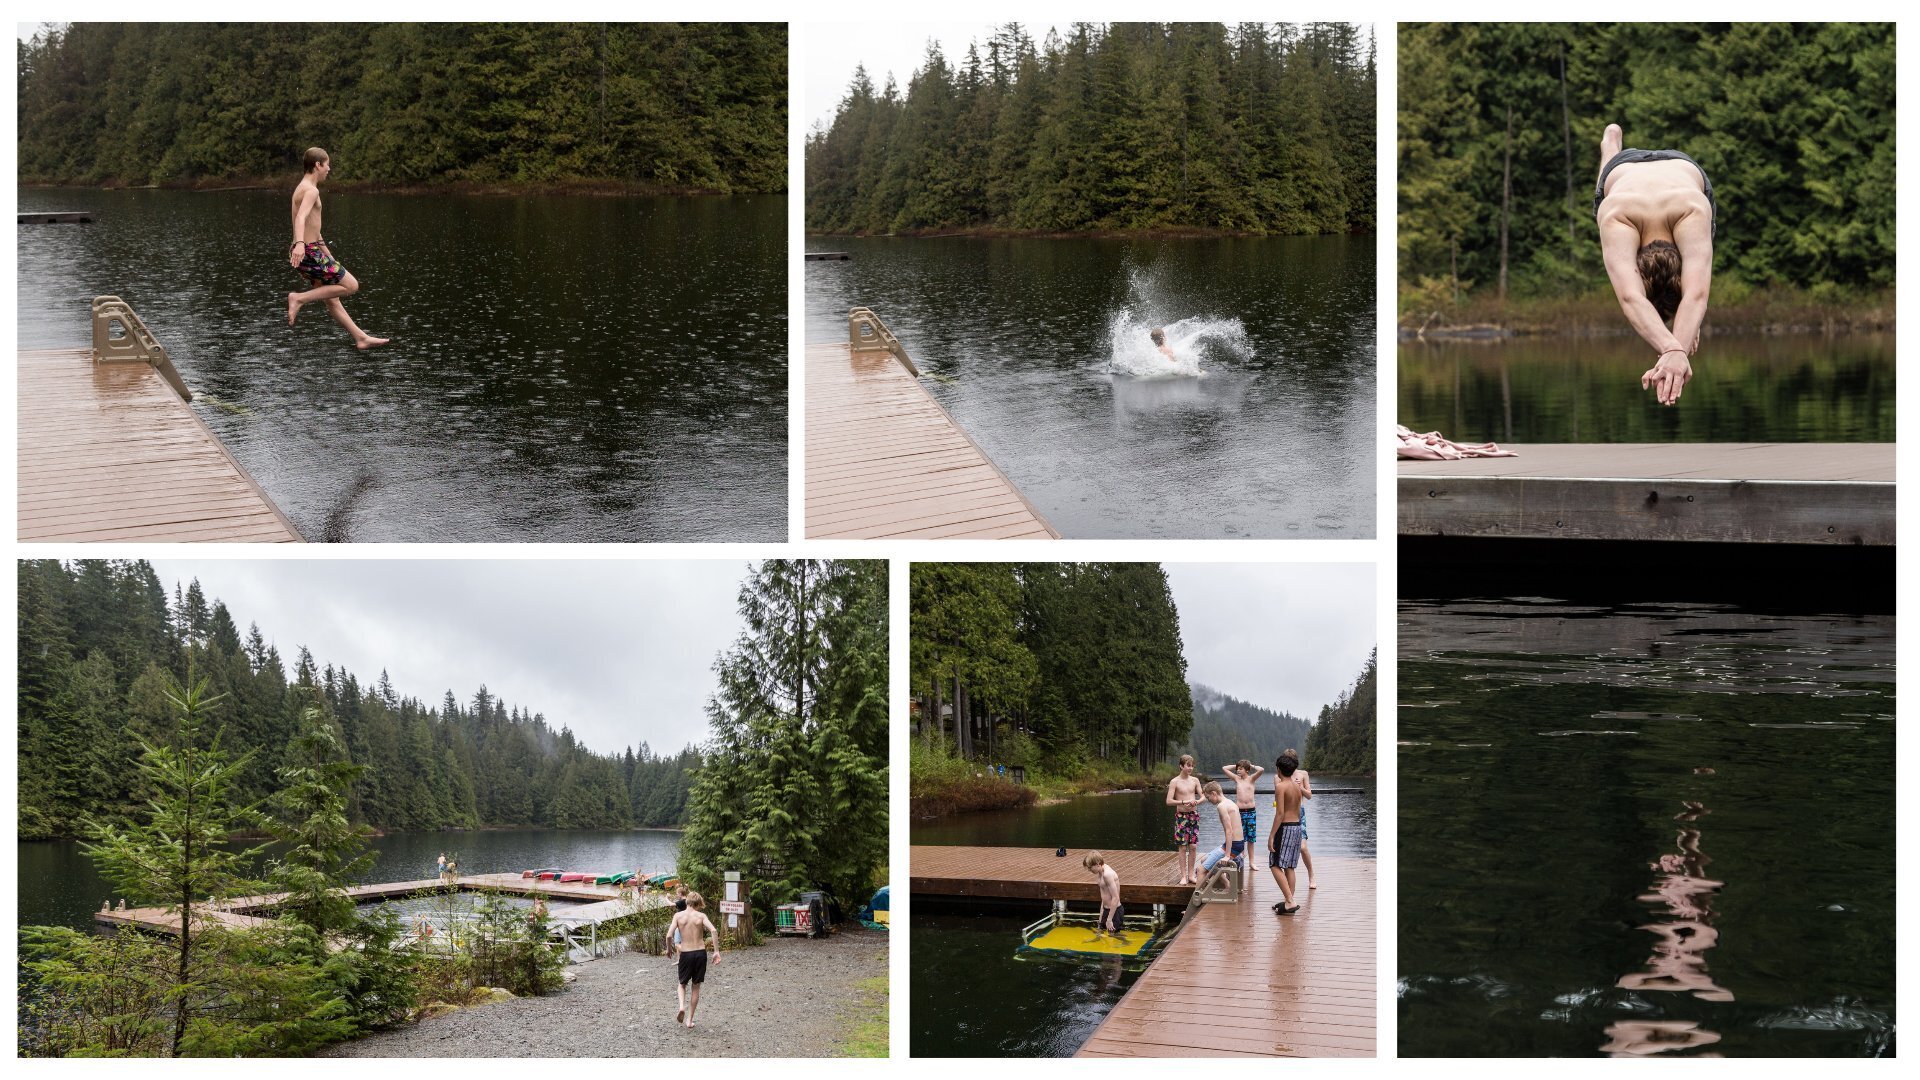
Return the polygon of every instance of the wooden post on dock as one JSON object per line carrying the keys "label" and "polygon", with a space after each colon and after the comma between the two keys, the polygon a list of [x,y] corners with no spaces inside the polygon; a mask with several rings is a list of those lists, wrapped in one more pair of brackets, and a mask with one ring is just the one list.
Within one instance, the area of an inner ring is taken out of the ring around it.
{"label": "wooden post on dock", "polygon": [[723,894],[718,907],[722,916],[719,928],[723,945],[737,945],[751,944],[753,937],[753,923],[749,892],[749,884],[738,871],[728,871],[724,873]]}

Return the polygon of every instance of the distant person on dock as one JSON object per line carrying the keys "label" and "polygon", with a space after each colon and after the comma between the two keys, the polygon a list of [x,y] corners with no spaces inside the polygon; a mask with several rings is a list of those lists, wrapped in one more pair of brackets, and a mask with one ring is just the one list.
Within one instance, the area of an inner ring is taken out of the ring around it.
{"label": "distant person on dock", "polygon": [[1203,865],[1202,880],[1208,878],[1220,862],[1230,858],[1237,861],[1244,851],[1246,835],[1236,805],[1224,800],[1223,789],[1218,782],[1209,781],[1203,788],[1203,796],[1217,811],[1223,831],[1223,845],[1209,855]]}
{"label": "distant person on dock", "polygon": [[322,211],[318,184],[330,174],[330,157],[324,149],[315,146],[306,151],[303,160],[305,172],[293,195],[292,206],[293,239],[288,258],[290,266],[313,286],[304,292],[290,292],[287,296],[287,320],[290,327],[296,322],[300,308],[307,303],[324,302],[333,318],[350,333],[356,347],[363,350],[388,343],[389,339],[371,336],[356,325],[346,311],[339,298],[356,294],[360,284],[333,256],[322,234]]}
{"label": "distant person on dock", "polygon": [[1694,160],[1678,150],[1622,149],[1623,129],[1610,123],[1603,134],[1594,200],[1603,262],[1627,322],[1658,355],[1655,365],[1641,376],[1643,389],[1653,388],[1661,405],[1675,405],[1693,374],[1689,357],[1697,351],[1709,297],[1717,209],[1710,180]]}
{"label": "distant person on dock", "polygon": [[715,964],[720,960],[716,928],[704,913],[704,900],[698,892],[691,892],[686,899],[687,907],[676,914],[672,922],[678,953],[677,996],[679,1003],[675,1021],[690,1029],[694,1027],[694,1018],[709,963],[709,951]]}
{"label": "distant person on dock", "polygon": [[1083,866],[1098,878],[1100,912],[1096,928],[1095,941],[1110,934],[1117,942],[1125,944],[1123,907],[1120,897],[1120,885],[1117,873],[1106,862],[1101,852],[1093,851],[1083,857]]}
{"label": "distant person on dock", "polygon": [[[1318,888],[1314,878],[1313,864],[1307,842],[1309,838],[1305,816],[1304,802],[1313,798],[1310,781],[1310,776],[1307,770],[1297,767],[1291,778],[1300,789],[1302,801],[1298,809],[1298,819],[1301,831],[1300,859],[1306,870],[1309,890]],[[1297,764],[1300,759],[1296,749],[1288,748],[1282,752],[1282,756],[1292,758]],[[1276,810],[1279,802],[1276,797]]]}
{"label": "distant person on dock", "polygon": [[[1247,759],[1243,758],[1233,765],[1222,767],[1224,772],[1235,780],[1235,803],[1240,813],[1243,838],[1250,844],[1258,837],[1258,823],[1256,779],[1265,772],[1264,766],[1255,766]],[[1244,880],[1251,882],[1250,876]]]}
{"label": "distant person on dock", "polygon": [[437,877],[444,879],[447,873],[447,869],[448,861],[445,853],[441,852],[437,859]]}
{"label": "distant person on dock", "polygon": [[1181,755],[1179,774],[1170,780],[1165,804],[1175,807],[1174,837],[1179,854],[1181,873],[1180,885],[1198,885],[1196,864],[1199,820],[1197,806],[1200,796],[1200,781],[1193,775],[1194,759],[1191,755]]}
{"label": "distant person on dock", "polygon": [[[1300,787],[1290,782],[1276,782],[1276,815],[1269,838],[1270,868],[1283,893],[1283,900],[1272,907],[1277,914],[1292,915],[1300,909],[1294,902],[1295,884],[1294,876],[1303,835],[1298,817],[1302,799]],[[1275,763],[1282,780],[1289,780],[1297,767],[1297,759],[1283,754]]]}

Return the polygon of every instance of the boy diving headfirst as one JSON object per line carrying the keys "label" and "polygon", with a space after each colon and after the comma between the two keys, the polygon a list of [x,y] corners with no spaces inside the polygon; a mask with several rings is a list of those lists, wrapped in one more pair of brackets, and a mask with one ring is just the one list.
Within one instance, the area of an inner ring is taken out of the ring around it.
{"label": "boy diving headfirst", "polygon": [[346,312],[339,298],[357,293],[359,283],[332,255],[322,235],[322,211],[318,185],[330,172],[330,157],[323,148],[309,148],[303,158],[304,174],[292,197],[293,242],[288,257],[290,266],[315,287],[302,292],[290,292],[287,297],[287,322],[293,326],[303,303],[324,302],[335,320],[349,332],[357,348],[364,349],[386,344],[390,339],[371,336],[359,328]]}
{"label": "boy diving headfirst", "polygon": [[1628,323],[1659,356],[1654,366],[1642,375],[1642,389],[1652,388],[1663,406],[1675,404],[1693,373],[1689,358],[1697,349],[1709,298],[1716,209],[1711,183],[1698,163],[1678,150],[1622,149],[1622,128],[1609,124],[1603,135],[1594,201],[1604,265]]}

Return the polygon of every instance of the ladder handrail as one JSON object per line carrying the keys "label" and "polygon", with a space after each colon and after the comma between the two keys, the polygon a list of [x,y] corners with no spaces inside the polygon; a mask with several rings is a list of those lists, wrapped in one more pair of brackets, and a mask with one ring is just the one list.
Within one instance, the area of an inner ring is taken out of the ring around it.
{"label": "ladder handrail", "polygon": [[871,309],[863,307],[857,307],[850,310],[848,317],[850,345],[854,352],[885,351],[894,355],[913,376],[918,377],[920,373],[908,354],[904,346]]}
{"label": "ladder handrail", "polygon": [[[145,362],[154,368],[183,401],[192,402],[193,396],[168,354],[128,303],[117,296],[96,296],[91,305],[92,356],[95,362]],[[117,337],[111,331],[116,323],[125,332]]]}

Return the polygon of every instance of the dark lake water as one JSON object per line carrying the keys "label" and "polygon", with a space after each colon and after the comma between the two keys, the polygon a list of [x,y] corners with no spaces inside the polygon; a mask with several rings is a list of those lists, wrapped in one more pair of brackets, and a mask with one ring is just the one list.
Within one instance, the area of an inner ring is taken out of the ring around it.
{"label": "dark lake water", "polygon": [[344,303],[357,323],[393,344],[359,353],[321,305],[306,306],[295,328],[285,326],[285,293],[306,287],[284,263],[290,236],[289,191],[210,192],[20,189],[20,210],[93,210],[93,225],[17,227],[20,348],[85,345],[91,297],[114,293],[131,302],[200,397],[194,407],[309,540],[610,542],[785,540],[786,524],[787,361],[785,197],[691,198],[325,194],[327,238],[362,290]]}
{"label": "dark lake water", "polygon": [[1400,603],[1398,1051],[1407,1056],[1593,1055],[1856,1056],[1892,1053],[1894,1017],[1894,621],[1890,616],[1802,615],[1703,605],[1576,606],[1539,599]]}
{"label": "dark lake water", "polygon": [[1399,348],[1398,421],[1418,431],[1438,430],[1461,442],[1890,442],[1895,440],[1895,342],[1892,333],[1839,336],[1715,334],[1692,360],[1695,374],[1676,407],[1664,407],[1639,386],[1640,375],[1653,365],[1642,342],[1631,336],[1526,338],[1496,343],[1402,343]]}
{"label": "dark lake water", "polygon": [[[1140,966],[1119,961],[1016,953],[1021,929],[1048,910],[1045,902],[986,908],[975,904],[934,904],[915,898],[912,917],[911,1050],[915,1056],[1068,1056],[1077,1051],[1139,975]],[[1164,791],[1078,798],[1033,809],[962,814],[912,825],[913,844],[1099,847],[1120,850],[1173,850],[1170,809],[1164,805]],[[1361,788],[1361,793],[1320,795],[1306,804],[1310,854],[1372,858],[1375,854],[1376,808],[1374,778],[1313,774],[1315,788]],[[1218,817],[1201,813],[1200,851],[1221,843]],[[1262,832],[1271,826],[1271,798],[1263,793],[1258,803]]]}
{"label": "dark lake water", "polygon": [[[844,341],[849,307],[868,306],[899,336],[924,374],[929,390],[1053,524],[1067,537],[1372,537],[1378,432],[1375,416],[1375,244],[1372,236],[1182,240],[810,237],[808,249],[851,251],[852,261],[806,263],[807,340]],[[1184,373],[1153,353],[1147,330],[1165,325]]]}
{"label": "dark lake water", "polygon": [[[374,838],[370,846],[380,854],[366,882],[429,880],[437,874],[436,857],[443,852],[456,860],[463,874],[513,872],[554,865],[585,871],[612,872],[623,869],[644,869],[657,874],[675,869],[680,833],[660,831],[596,832],[592,831],[526,830],[455,833],[409,833]],[[83,929],[92,926],[92,915],[113,890],[97,873],[93,863],[73,841],[18,842],[19,921],[23,925],[64,925]]]}

